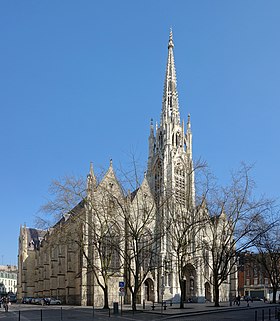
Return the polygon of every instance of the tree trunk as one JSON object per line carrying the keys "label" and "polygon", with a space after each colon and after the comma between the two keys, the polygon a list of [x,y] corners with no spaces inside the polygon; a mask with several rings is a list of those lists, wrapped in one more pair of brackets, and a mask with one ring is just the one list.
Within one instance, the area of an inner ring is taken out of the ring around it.
{"label": "tree trunk", "polygon": [[272,303],[276,304],[276,300],[277,288],[273,287],[273,296]]}
{"label": "tree trunk", "polygon": [[108,294],[108,287],[106,283],[105,286],[103,290],[104,294],[104,304],[103,308],[105,309],[109,309],[109,305]]}
{"label": "tree trunk", "polygon": [[185,291],[184,284],[183,280],[181,278],[179,281],[181,294],[180,299],[180,309],[184,309],[184,302],[183,291]]}
{"label": "tree trunk", "polygon": [[214,286],[214,305],[215,307],[219,307],[220,306],[219,303],[219,287],[217,283],[218,282],[213,282],[215,283]]}
{"label": "tree trunk", "polygon": [[136,292],[135,289],[132,293],[132,310],[135,311],[137,310],[136,303]]}

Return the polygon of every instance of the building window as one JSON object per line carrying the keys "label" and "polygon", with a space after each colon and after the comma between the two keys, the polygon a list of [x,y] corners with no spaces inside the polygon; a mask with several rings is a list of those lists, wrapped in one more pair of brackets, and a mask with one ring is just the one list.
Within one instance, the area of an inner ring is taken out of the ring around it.
{"label": "building window", "polygon": [[175,169],[175,196],[176,200],[180,205],[185,206],[186,204],[186,174],[185,172],[182,164],[178,163]]}
{"label": "building window", "polygon": [[265,285],[268,285],[268,278],[265,278]]}

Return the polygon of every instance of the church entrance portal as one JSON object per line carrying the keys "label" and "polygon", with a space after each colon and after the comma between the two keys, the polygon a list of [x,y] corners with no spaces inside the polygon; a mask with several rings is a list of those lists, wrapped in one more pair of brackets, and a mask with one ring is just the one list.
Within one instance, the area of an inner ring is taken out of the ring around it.
{"label": "church entrance portal", "polygon": [[155,301],[154,286],[154,281],[153,283],[152,279],[148,278],[149,279],[146,279],[144,283],[145,291],[145,300],[148,301]]}
{"label": "church entrance portal", "polygon": [[196,295],[196,272],[194,266],[191,264],[187,264],[183,269],[183,274],[184,276],[182,293],[183,301],[186,302],[193,299]]}

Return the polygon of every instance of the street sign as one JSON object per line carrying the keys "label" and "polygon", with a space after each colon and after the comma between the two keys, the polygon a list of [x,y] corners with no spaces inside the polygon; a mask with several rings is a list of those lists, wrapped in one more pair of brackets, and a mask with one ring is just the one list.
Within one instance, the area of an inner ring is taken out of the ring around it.
{"label": "street sign", "polygon": [[119,283],[119,287],[122,288],[126,287],[125,286],[125,282],[124,281],[120,281]]}
{"label": "street sign", "polygon": [[125,282],[124,281],[120,281],[119,284],[119,296],[123,297],[124,295],[125,297]]}

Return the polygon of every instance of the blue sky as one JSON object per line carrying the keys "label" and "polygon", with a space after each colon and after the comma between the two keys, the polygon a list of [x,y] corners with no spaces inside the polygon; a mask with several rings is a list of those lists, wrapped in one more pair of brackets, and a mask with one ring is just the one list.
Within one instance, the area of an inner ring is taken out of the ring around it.
{"label": "blue sky", "polygon": [[0,264],[15,264],[17,260],[17,240],[21,223],[32,227],[35,215],[48,196],[48,187],[52,180],[67,175],[86,175],[92,160],[96,169],[108,167],[111,157],[115,167],[126,166],[129,152],[133,151],[141,163],[145,164],[147,158],[150,117],[159,120],[161,107],[169,31],[172,25],[175,45],[174,49],[181,117],[185,119],[191,114],[192,123],[194,158],[204,158],[221,183],[226,182],[231,170],[237,168],[241,161],[255,164],[253,175],[256,181],[258,194],[264,193],[271,197],[279,197],[279,176],[280,153],[279,149],[280,85],[280,2],[276,0],[265,1],[251,0],[201,0],[81,1],[64,0],[56,1],[37,1],[2,0],[0,4],[1,55],[0,64],[0,105],[1,111],[0,144],[1,151],[0,166],[1,227]]}

